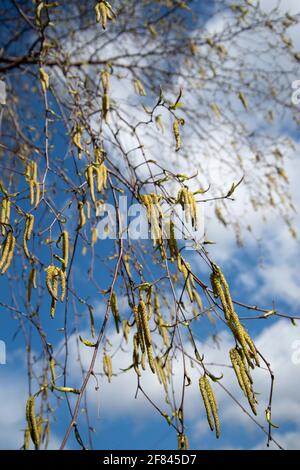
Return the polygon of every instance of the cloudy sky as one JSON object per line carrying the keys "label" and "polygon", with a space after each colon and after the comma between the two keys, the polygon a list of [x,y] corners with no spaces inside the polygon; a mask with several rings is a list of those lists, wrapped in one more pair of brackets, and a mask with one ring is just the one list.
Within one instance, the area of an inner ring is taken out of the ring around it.
{"label": "cloudy sky", "polygon": [[[300,316],[299,241],[292,239],[288,227],[271,212],[264,221],[260,214],[249,207],[245,214],[245,203],[246,195],[241,184],[231,207],[237,218],[244,217],[253,228],[253,233],[243,232],[244,247],[238,247],[231,232],[215,221],[208,213],[206,230],[208,238],[217,242],[210,250],[214,260],[221,263],[232,287],[233,296],[268,308],[273,303],[278,310]],[[95,448],[112,449],[172,449],[176,448],[176,436],[140,393],[135,399],[136,385],[133,372],[113,377],[111,384],[103,383],[99,390],[95,391],[96,382],[91,379],[88,392],[91,425],[96,431],[94,437]],[[190,369],[192,383],[187,392],[188,434],[191,448],[204,449],[264,449],[267,437],[258,425],[266,427],[264,412],[266,408],[270,383],[267,370],[257,369],[254,376],[255,390],[259,395],[259,410],[256,423],[243,411],[238,402],[248,411],[247,404],[234,382],[232,369],[216,365],[211,368],[218,376],[223,371],[225,379],[221,382],[237,401],[236,403],[220,385],[214,385],[219,406],[222,432],[220,439],[216,440],[208,428],[197,383],[198,375],[196,370]],[[281,446],[288,449],[299,449],[300,435],[300,330],[287,319],[270,318],[258,321],[246,320],[256,344],[270,363],[275,376],[275,385],[272,420],[279,428],[274,431],[274,437]],[[26,367],[23,351],[17,348],[11,339],[13,330],[7,329],[4,334],[7,351],[7,364],[0,366],[0,449],[17,448],[22,445],[22,432],[25,426],[24,412],[27,393]],[[216,332],[219,339],[218,346],[210,339],[199,333],[198,338],[199,348],[209,363],[229,365],[227,352],[233,345],[231,336],[219,325]],[[300,207],[300,169],[298,136],[293,133],[290,137],[294,142],[295,152],[288,157],[287,170],[295,207]],[[56,449],[65,431],[68,420],[63,407],[57,409],[58,421],[53,424],[51,447]],[[161,386],[153,380],[151,373],[146,373],[143,377],[144,388],[154,401],[164,407],[164,399]],[[77,348],[76,339],[72,337],[69,347],[71,361],[69,365],[69,381],[74,384],[80,381],[77,364]],[[126,368],[130,362],[131,352],[129,348],[122,355],[118,355],[114,364],[115,370]],[[281,12],[300,13],[299,0],[283,0]],[[206,28],[212,31],[225,20],[219,15],[208,19]],[[296,47],[300,50],[300,27],[289,30]],[[81,351],[83,366],[88,367],[90,354],[83,345]],[[174,382],[180,389],[181,367],[179,363],[174,371]],[[287,123],[277,124],[278,136],[288,136]],[[272,9],[277,2],[270,0],[261,0],[261,5],[267,10]],[[300,234],[299,214],[295,214],[294,225]],[[96,313],[99,321],[103,314],[103,305],[99,304]],[[118,340],[112,332],[110,341],[117,346]],[[78,447],[71,437],[67,448]],[[225,136],[220,128],[218,138],[222,140]],[[88,331],[82,331],[82,337],[88,337]],[[256,316],[250,310],[249,317]],[[55,349],[61,350],[58,342]],[[223,180],[223,174],[217,177]],[[233,182],[228,177],[228,184]]]}

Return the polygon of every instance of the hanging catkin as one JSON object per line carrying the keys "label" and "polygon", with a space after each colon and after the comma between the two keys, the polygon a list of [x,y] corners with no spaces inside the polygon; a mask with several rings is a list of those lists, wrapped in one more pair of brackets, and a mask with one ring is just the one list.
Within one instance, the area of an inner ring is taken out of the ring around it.
{"label": "hanging catkin", "polygon": [[30,396],[27,401],[26,408],[26,418],[28,427],[32,441],[35,446],[36,449],[38,449],[40,444],[40,436],[38,430],[37,420],[35,414],[35,398],[34,396]]}
{"label": "hanging catkin", "polygon": [[250,406],[252,410],[255,415],[257,414],[256,409],[256,399],[253,391],[252,386],[253,381],[248,368],[248,364],[243,360],[243,350],[239,350],[238,348],[232,348],[229,353],[232,365],[237,378],[239,384],[244,394],[247,398]]}
{"label": "hanging catkin", "polygon": [[37,207],[40,201],[40,185],[37,180],[37,165],[36,161],[32,160],[28,162],[27,161],[25,176],[26,181],[27,181],[29,186],[30,200],[30,204],[34,206],[35,207]]}
{"label": "hanging catkin", "polygon": [[163,215],[162,210],[160,204],[161,196],[153,193],[149,193],[151,194],[141,195],[141,202],[145,207],[147,211],[147,216],[148,222],[151,232],[151,237],[153,241],[154,246],[157,244],[161,245],[163,240],[162,237],[162,229],[161,227]]}
{"label": "hanging catkin", "polygon": [[187,224],[190,220],[193,226],[196,230],[198,221],[197,206],[194,193],[190,191],[187,187],[184,187],[180,189],[180,190],[177,197],[177,201],[181,206],[185,213],[185,217]]}
{"label": "hanging catkin", "polygon": [[220,424],[218,415],[217,404],[215,396],[210,384],[208,377],[205,375],[199,379],[199,385],[206,412],[207,418],[208,423],[212,432],[215,428],[216,436],[218,439],[220,435]]}
{"label": "hanging catkin", "polygon": [[82,201],[78,202],[79,221],[79,222],[77,230],[79,230],[83,228],[86,223],[86,218],[84,210],[84,205]]}
{"label": "hanging catkin", "polygon": [[7,195],[3,197],[1,205],[0,222],[1,228],[1,232],[3,236],[4,236],[6,232],[6,228],[5,225],[8,225],[10,220],[10,213],[11,203],[9,198]]}
{"label": "hanging catkin", "polygon": [[147,353],[148,361],[150,368],[153,373],[155,373],[155,369],[153,356],[152,341],[149,325],[148,321],[147,310],[146,306],[143,300],[141,299],[138,305],[138,312],[141,326],[143,333],[143,337]]}
{"label": "hanging catkin", "polygon": [[235,311],[229,288],[228,284],[219,266],[213,264],[213,272],[211,275],[211,284],[215,298],[219,298],[221,302],[226,320],[237,341],[239,342],[244,352],[246,358],[250,366],[253,367],[252,360],[254,360],[255,364],[259,367],[259,360],[255,346],[249,335],[241,323],[237,314]]}
{"label": "hanging catkin", "polygon": [[118,305],[118,301],[117,296],[115,292],[113,292],[111,296],[111,310],[114,318],[117,334],[119,334],[119,325],[121,322]]}
{"label": "hanging catkin", "polygon": [[30,254],[28,250],[27,242],[30,240],[33,229],[34,221],[34,215],[32,214],[26,214],[26,219],[24,232],[23,237],[23,249],[26,257],[29,259],[31,258]]}
{"label": "hanging catkin", "polygon": [[112,361],[111,356],[110,356],[105,353],[103,357],[103,368],[104,372],[108,379],[109,384],[111,382],[112,374],[113,374],[112,369]]}
{"label": "hanging catkin", "polygon": [[54,317],[55,313],[56,302],[58,301],[58,285],[60,282],[61,293],[60,297],[60,301],[63,302],[65,297],[66,289],[66,277],[65,272],[61,269],[53,265],[49,265],[46,271],[46,285],[49,293],[52,299],[50,313],[52,318]]}
{"label": "hanging catkin", "polygon": [[8,269],[12,261],[16,242],[16,240],[11,231],[7,233],[7,235],[5,240],[3,244],[1,257],[0,260],[0,266],[1,274],[4,274]]}

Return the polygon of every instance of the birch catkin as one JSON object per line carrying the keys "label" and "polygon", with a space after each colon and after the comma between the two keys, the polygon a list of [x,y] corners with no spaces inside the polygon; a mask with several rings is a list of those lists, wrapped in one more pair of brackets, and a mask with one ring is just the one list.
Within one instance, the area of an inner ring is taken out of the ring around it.
{"label": "birch catkin", "polygon": [[37,288],[36,275],[36,269],[34,268],[33,267],[30,271],[28,278],[27,297],[27,301],[30,302],[31,300],[32,291],[33,287],[35,289]]}
{"label": "birch catkin", "polygon": [[232,332],[242,348],[249,365],[253,368],[252,360],[254,359],[256,365],[259,366],[259,361],[254,343],[253,342],[241,323],[237,314],[235,311],[229,288],[227,281],[219,266],[213,264],[213,272],[211,275],[211,284],[215,298],[219,298],[221,302],[225,317]]}
{"label": "birch catkin", "polygon": [[162,235],[161,223],[163,216],[162,210],[160,205],[161,197],[162,196],[153,193],[141,195],[141,202],[145,207],[147,211],[147,216],[148,222],[151,232],[151,237],[153,241],[154,246],[157,244],[161,245],[163,240]]}
{"label": "birch catkin", "polygon": [[180,189],[180,190],[177,197],[177,201],[182,207],[182,208],[185,212],[185,217],[187,224],[190,220],[193,226],[196,230],[198,220],[197,207],[194,193],[190,191],[187,187],[184,187]]}
{"label": "birch catkin", "polygon": [[109,72],[106,70],[101,73],[101,78],[103,90],[102,103],[102,116],[105,121],[107,121],[108,114],[110,107],[109,89],[110,85],[110,76]]}
{"label": "birch catkin", "polygon": [[40,185],[37,180],[37,162],[32,160],[27,163],[26,167],[25,178],[28,183],[29,187],[29,192],[30,204],[34,206],[35,207],[37,207],[40,201]]}
{"label": "birch catkin", "polygon": [[65,296],[66,290],[66,277],[65,272],[61,269],[53,265],[49,265],[46,271],[46,285],[49,293],[52,299],[50,313],[52,318],[54,317],[55,313],[56,302],[58,301],[58,281],[59,281],[61,289],[60,301],[63,302]]}
{"label": "birch catkin", "polygon": [[180,150],[181,146],[181,138],[179,130],[180,120],[176,119],[173,123],[173,131],[175,139],[175,145],[176,143],[175,149],[177,153]]}
{"label": "birch catkin", "polygon": [[105,353],[103,357],[103,368],[104,372],[108,379],[109,384],[111,382],[112,374],[113,374],[112,369],[112,361],[111,356],[110,356]]}
{"label": "birch catkin", "polygon": [[220,434],[220,424],[218,415],[217,404],[215,396],[210,384],[208,377],[205,375],[199,379],[199,385],[206,412],[207,418],[208,423],[212,432],[215,428],[216,437],[219,438]]}
{"label": "birch catkin", "polygon": [[143,330],[142,323],[139,314],[139,310],[138,306],[134,306],[133,311],[136,325],[137,329],[136,338],[138,346],[140,346],[142,352],[146,351],[145,350],[145,347]]}
{"label": "birch catkin", "polygon": [[5,241],[3,245],[2,254],[0,260],[0,266],[1,274],[4,274],[8,269],[12,261],[13,257],[16,240],[11,231],[7,234]]}
{"label": "birch catkin", "polygon": [[101,23],[103,29],[105,30],[107,26],[107,22],[108,20],[112,21],[115,20],[116,16],[115,12],[113,11],[112,7],[109,2],[104,0],[100,0],[95,6],[96,18],[97,23]]}
{"label": "birch catkin", "polygon": [[69,257],[69,235],[67,231],[65,230],[64,230],[61,235],[62,241],[62,268],[64,272],[67,270]]}
{"label": "birch catkin", "polygon": [[0,223],[1,227],[1,232],[3,236],[5,235],[6,231],[5,225],[8,225],[10,220],[10,210],[11,204],[10,200],[8,196],[4,196],[2,200],[1,207]]}
{"label": "birch catkin", "polygon": [[91,199],[94,204],[96,204],[95,188],[94,181],[94,173],[96,176],[96,182],[97,192],[100,193],[107,187],[107,169],[104,163],[100,164],[96,162],[89,165],[85,172],[86,180],[88,184],[90,191]]}
{"label": "birch catkin", "polygon": [[119,334],[119,323],[121,322],[118,305],[118,301],[117,296],[115,292],[113,292],[111,296],[111,310],[114,318],[117,334]]}
{"label": "birch catkin", "polygon": [[39,435],[37,422],[35,414],[35,398],[34,396],[30,396],[27,401],[26,408],[26,418],[28,427],[32,441],[35,446],[36,449],[38,449],[40,444],[40,435]]}
{"label": "birch catkin", "polygon": [[49,86],[49,76],[46,71],[42,68],[39,69],[40,80],[43,92],[45,93],[48,90]]}
{"label": "birch catkin", "polygon": [[23,237],[23,249],[26,257],[29,259],[31,258],[30,254],[28,250],[27,242],[30,240],[33,229],[34,221],[34,215],[32,214],[26,214],[26,219],[24,232]]}
{"label": "birch catkin", "polygon": [[138,306],[138,312],[141,324],[141,327],[143,331],[143,336],[147,353],[148,361],[150,368],[153,373],[155,373],[155,368],[153,356],[152,341],[150,330],[148,322],[147,309],[145,304],[143,300],[141,299]]}
{"label": "birch catkin", "polygon": [[170,252],[170,261],[173,262],[177,257],[179,252],[177,242],[177,240],[175,236],[175,225],[173,220],[171,220],[170,223],[170,231],[168,239],[168,243]]}
{"label": "birch catkin", "polygon": [[86,218],[84,210],[84,206],[83,202],[80,201],[78,204],[79,218],[79,222],[77,230],[79,230],[83,228],[86,223]]}
{"label": "birch catkin", "polygon": [[252,386],[253,382],[249,371],[244,361],[242,356],[243,352],[236,348],[231,349],[229,354],[233,368],[239,384],[244,394],[247,398],[252,411],[255,415],[257,414],[256,409],[256,401]]}

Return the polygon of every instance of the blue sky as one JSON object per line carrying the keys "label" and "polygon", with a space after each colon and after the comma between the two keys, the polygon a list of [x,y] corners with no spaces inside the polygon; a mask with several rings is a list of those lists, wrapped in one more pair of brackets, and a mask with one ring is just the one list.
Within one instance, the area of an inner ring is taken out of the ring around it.
{"label": "blue sky", "polygon": [[[300,316],[299,283],[297,276],[300,259],[299,242],[289,236],[288,229],[272,212],[264,222],[260,215],[249,209],[245,214],[243,205],[244,189],[240,187],[232,204],[232,211],[249,219],[254,228],[254,236],[246,232],[242,235],[246,244],[242,248],[236,245],[233,233],[211,219],[211,208],[207,208],[205,218],[207,237],[217,243],[208,249],[215,261],[221,264],[230,284],[234,298],[245,300],[249,303],[271,308],[274,300],[277,310]],[[177,449],[176,435],[161,416],[150,407],[142,396],[134,399],[136,385],[134,373],[112,378],[112,384],[108,385],[105,378],[100,378],[100,391],[95,391],[95,380],[91,378],[88,396],[90,403],[90,424],[94,428],[93,443],[95,449]],[[248,321],[247,326],[255,340],[270,360],[276,374],[273,421],[281,427],[273,434],[283,446],[294,448],[300,440],[300,404],[297,398],[300,382],[300,365],[293,360],[293,348],[300,338],[299,327],[294,326],[287,320],[271,317],[267,320]],[[0,339],[6,343],[7,363],[0,366],[0,448],[19,448],[22,444],[22,430],[25,426],[25,404],[28,392],[26,365],[23,336],[6,312],[1,307],[0,324]],[[191,370],[192,384],[188,393],[187,416],[190,447],[194,449],[248,448],[262,448],[267,438],[216,385],[216,392],[219,403],[222,429],[221,438],[217,441],[208,428],[200,395],[197,386],[197,372]],[[229,364],[227,353],[232,341],[219,322],[214,326],[202,318],[195,330],[199,347],[209,362]],[[100,327],[105,304],[105,297],[97,295],[94,287],[86,276],[87,260],[80,252],[84,244],[80,239],[74,274],[75,282],[86,300],[95,306],[96,329]],[[48,337],[56,352],[58,361],[63,359],[60,350],[63,339],[62,327],[63,317],[63,306],[58,307],[55,320],[51,321],[49,317],[49,299],[46,295],[39,313]],[[65,400],[53,400],[52,406],[56,408],[57,421],[53,421],[51,446],[56,449],[63,436],[70,418]],[[102,259],[114,250],[114,243],[99,241],[97,245],[98,258],[94,267],[100,288],[105,290],[109,285],[111,273],[107,271]],[[296,153],[288,159],[288,173],[296,207],[300,201],[299,183],[300,167]],[[70,357],[68,385],[76,387],[80,386],[80,375],[78,371],[76,337],[70,339]],[[264,411],[268,394],[268,377],[258,370],[256,377],[257,392],[261,394],[261,403],[258,421],[265,426]],[[163,390],[148,371],[143,378],[146,392],[163,406]],[[60,155],[64,166],[70,173],[74,172],[72,160],[63,158],[67,144],[60,133],[54,140],[53,155]],[[78,304],[78,329],[85,338],[89,335],[89,319],[87,306]],[[19,292],[11,291],[3,276],[0,280],[1,301],[10,305],[12,294],[19,296]],[[225,369],[224,382],[247,409],[237,387],[233,384],[231,372]],[[294,131],[285,120],[275,130],[280,134],[291,134],[296,146],[300,143]],[[130,364],[130,348],[125,349],[123,359],[114,361],[114,366],[117,370]],[[213,24],[219,21],[219,17],[213,17],[213,2],[207,11],[201,21]],[[81,412],[78,423],[84,441],[88,446],[88,438],[85,432],[85,415]],[[67,211],[69,228],[77,226],[74,205]],[[199,276],[208,276],[201,264],[190,255]],[[87,366],[90,352],[82,344],[80,348],[83,364]],[[109,329],[113,348],[119,344],[111,322]],[[40,351],[40,340],[33,330],[33,348]],[[69,449],[79,448],[72,434],[68,444]],[[121,301],[122,315],[129,315],[129,308]],[[220,342],[220,349],[213,343],[212,336],[217,334]],[[294,221],[296,228],[300,229],[299,218],[296,214]],[[224,369],[219,366],[212,366],[217,374]],[[18,309],[26,314],[25,306],[20,303]],[[53,239],[60,232],[55,225]],[[47,260],[47,246],[41,255]],[[101,360],[98,356],[98,371],[101,371]],[[45,227],[52,218],[42,220]],[[290,8],[295,8],[296,2],[289,2]],[[264,1],[266,7],[274,2]],[[241,316],[247,314],[240,309]],[[202,1],[199,9],[202,14]],[[180,376],[180,364],[177,371]],[[294,37],[299,39],[299,32]],[[250,311],[249,316],[255,315]]]}

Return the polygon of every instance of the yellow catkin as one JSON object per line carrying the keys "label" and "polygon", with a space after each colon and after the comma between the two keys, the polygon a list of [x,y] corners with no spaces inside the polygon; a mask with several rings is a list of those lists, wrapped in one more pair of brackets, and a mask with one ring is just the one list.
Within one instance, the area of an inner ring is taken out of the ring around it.
{"label": "yellow catkin", "polygon": [[5,228],[6,210],[6,198],[3,198],[1,202],[0,222],[1,228],[1,233],[4,237],[5,233]]}
{"label": "yellow catkin", "polygon": [[110,85],[110,75],[108,71],[107,70],[103,70],[105,71],[101,72],[101,79],[102,85],[104,92],[104,93],[108,93]]}
{"label": "yellow catkin", "polygon": [[188,450],[189,448],[188,439],[186,435],[178,433],[177,437],[178,441],[178,450]]}
{"label": "yellow catkin", "polygon": [[65,272],[61,269],[58,268],[58,273],[60,281],[61,289],[61,294],[60,299],[63,303],[66,292],[66,277]]}
{"label": "yellow catkin", "polygon": [[40,444],[40,435],[39,435],[37,422],[35,414],[35,398],[34,396],[30,396],[27,401],[26,408],[26,418],[28,427],[32,441],[35,446],[36,449],[38,449]]}
{"label": "yellow catkin", "polygon": [[112,374],[112,360],[110,355],[104,354],[103,359],[103,368],[104,372],[108,379],[109,384],[111,382]]}
{"label": "yellow catkin", "polygon": [[86,218],[84,210],[84,206],[83,202],[79,202],[78,205],[79,217],[79,221],[78,230],[82,229],[86,223]]}
{"label": "yellow catkin", "polygon": [[108,114],[110,109],[110,99],[108,93],[104,93],[103,97],[102,98],[102,115],[104,120],[107,121]]}
{"label": "yellow catkin", "polygon": [[37,162],[33,160],[31,162],[31,173],[33,181],[36,181],[37,179]]}
{"label": "yellow catkin", "polygon": [[32,291],[33,287],[35,289],[37,288],[36,277],[36,269],[34,268],[33,267],[30,271],[28,278],[27,297],[27,301],[30,302],[31,300]]}
{"label": "yellow catkin", "polygon": [[195,197],[193,192],[189,191],[187,187],[184,187],[180,189],[180,190],[177,197],[177,201],[182,207],[182,208],[185,212],[185,219],[188,224],[190,220],[192,224],[196,231],[198,221],[198,217],[197,208]]}
{"label": "yellow catkin", "polygon": [[206,384],[204,377],[204,376],[200,378],[199,383],[200,390],[206,411],[207,419],[209,426],[212,431],[214,430],[214,424],[209,400],[207,395]]}
{"label": "yellow catkin", "polygon": [[175,149],[177,153],[180,150],[181,146],[181,139],[179,130],[179,126],[180,122],[177,118],[173,123],[173,131],[175,139],[175,145],[176,143]]}
{"label": "yellow catkin", "polygon": [[86,174],[86,178],[90,191],[91,199],[94,204],[96,203],[95,193],[94,184],[94,169],[92,165],[90,165],[87,167]]}
{"label": "yellow catkin", "polygon": [[92,306],[90,305],[88,305],[88,307],[90,322],[91,334],[94,339],[96,333],[95,330],[95,325],[94,314],[94,310]]}
{"label": "yellow catkin", "polygon": [[175,258],[176,260],[179,252],[177,242],[175,235],[175,225],[173,221],[174,220],[171,220],[170,225],[170,231],[168,239],[168,242],[170,253],[171,262],[174,262]]}
{"label": "yellow catkin", "polygon": [[229,353],[231,362],[236,376],[240,387],[245,395],[246,395],[246,391],[245,387],[241,373],[237,357],[237,353],[235,349],[231,349]]}
{"label": "yellow catkin", "polygon": [[6,231],[5,225],[8,225],[10,220],[10,213],[11,203],[8,197],[6,196],[2,199],[1,214],[0,218],[1,228],[1,232],[3,236],[5,235]]}
{"label": "yellow catkin", "polygon": [[220,424],[218,414],[218,409],[216,399],[208,378],[205,374],[204,378],[206,391],[210,406],[212,414],[214,419],[216,436],[218,439],[220,435]]}
{"label": "yellow catkin", "polygon": [[117,296],[115,292],[113,292],[111,298],[111,310],[114,318],[117,334],[119,334],[119,323],[121,322],[118,305],[118,301]]}
{"label": "yellow catkin", "polygon": [[40,185],[37,180],[37,165],[36,161],[31,161],[27,163],[25,175],[25,176],[27,183],[28,181],[30,197],[29,195],[30,203],[32,206],[37,207],[40,201]]}
{"label": "yellow catkin", "polygon": [[56,306],[56,303],[58,299],[58,280],[60,283],[61,290],[60,301],[63,302],[65,296],[66,290],[66,277],[65,272],[61,269],[53,265],[49,265],[46,271],[46,284],[48,291],[52,298],[51,301],[50,314],[51,318],[54,318]]}
{"label": "yellow catkin", "polygon": [[142,352],[143,352],[145,351],[145,347],[143,330],[142,323],[139,315],[138,306],[134,306],[133,311],[136,325],[137,329],[137,340],[138,344],[140,347]]}
{"label": "yellow catkin", "polygon": [[216,298],[219,297],[221,302],[226,319],[233,333],[237,340],[240,344],[244,352],[250,366],[251,363],[251,359],[254,358],[257,365],[259,365],[259,361],[257,355],[256,349],[250,337],[240,322],[238,315],[235,311],[228,284],[221,270],[217,265],[213,265],[213,272],[211,276],[211,282],[213,291]]}
{"label": "yellow catkin", "polygon": [[99,165],[103,163],[105,157],[105,153],[103,149],[104,148],[98,147],[100,146],[95,146],[94,149],[95,162]]}
{"label": "yellow catkin", "polygon": [[50,310],[50,317],[53,318],[54,318],[55,314],[57,301],[58,291],[58,279],[56,275],[55,277],[53,277],[51,285],[52,285],[52,290],[55,295],[55,297],[52,296]]}
{"label": "yellow catkin", "polygon": [[107,15],[107,8],[103,1],[97,4],[95,8],[96,8],[96,16],[97,22],[100,22],[101,20],[102,27],[104,30],[106,29],[108,16]]}
{"label": "yellow catkin", "polygon": [[163,240],[162,239],[161,220],[163,217],[162,208],[161,210],[160,203],[161,197],[158,195],[151,193],[152,194],[141,195],[141,200],[142,204],[146,207],[147,213],[148,223],[151,230],[151,237],[153,241],[154,246],[157,244],[161,245]]}
{"label": "yellow catkin", "polygon": [[32,214],[27,214],[26,217],[25,227],[23,237],[23,249],[26,257],[29,259],[31,258],[30,254],[28,250],[27,242],[30,240],[33,229],[34,221],[34,215]]}
{"label": "yellow catkin", "polygon": [[230,352],[230,358],[236,375],[240,386],[242,390],[247,398],[250,406],[252,410],[255,415],[257,414],[256,409],[255,401],[255,397],[254,393],[252,389],[252,381],[249,377],[249,373],[246,368],[243,360],[240,353],[237,349],[232,349]]}
{"label": "yellow catkin", "polygon": [[62,241],[62,267],[63,271],[66,271],[68,266],[69,256],[69,236],[68,231],[64,230],[61,235]]}
{"label": "yellow catkin", "polygon": [[138,311],[143,331],[143,335],[148,358],[148,362],[151,370],[154,374],[155,373],[155,369],[154,362],[152,346],[152,340],[149,325],[148,323],[147,310],[146,306],[143,300],[140,300],[138,307]]}
{"label": "yellow catkin", "polygon": [[81,139],[84,129],[78,124],[74,126],[72,133],[72,139],[73,143],[77,149],[78,153],[78,158],[81,159],[81,155],[84,150],[83,145],[82,147]]}
{"label": "yellow catkin", "polygon": [[50,360],[50,365],[51,379],[52,383],[55,383],[56,379],[56,374],[55,369],[56,363],[54,358],[52,356]]}
{"label": "yellow catkin", "polygon": [[6,238],[6,240],[4,246],[0,263],[1,274],[4,274],[8,269],[9,268],[12,261],[15,247],[16,243],[16,239],[15,238],[12,234],[12,232],[9,232]]}
{"label": "yellow catkin", "polygon": [[39,183],[35,181],[34,184],[35,189],[36,193],[34,205],[34,207],[37,207],[39,205],[40,199],[40,185]]}
{"label": "yellow catkin", "polygon": [[7,260],[11,245],[12,237],[12,232],[8,232],[8,233],[3,244],[1,257],[0,262],[0,270],[2,270],[2,269],[5,264]]}
{"label": "yellow catkin", "polygon": [[96,243],[98,238],[97,229],[96,227],[92,227],[91,232],[91,246],[94,246]]}
{"label": "yellow catkin", "polygon": [[49,86],[49,76],[46,71],[42,68],[40,68],[39,71],[40,78],[41,84],[43,91],[43,92],[47,92],[45,91],[48,90]]}
{"label": "yellow catkin", "polygon": [[57,300],[57,293],[53,287],[53,279],[57,277],[57,268],[53,265],[49,265],[46,271],[46,284],[48,291],[51,296],[52,297]]}
{"label": "yellow catkin", "polygon": [[108,71],[103,71],[101,74],[101,78],[103,90],[102,105],[102,116],[105,121],[107,120],[108,113],[110,108],[110,100],[108,92],[109,92],[110,82],[110,75]]}
{"label": "yellow catkin", "polygon": [[143,330],[143,334],[145,341],[146,346],[151,345],[152,345],[152,340],[148,321],[147,310],[144,300],[140,300],[138,307],[138,311],[141,323]]}
{"label": "yellow catkin", "polygon": [[104,188],[105,190],[107,186],[107,169],[104,163],[100,164],[102,165],[97,165],[96,170],[97,192],[98,191],[100,194]]}
{"label": "yellow catkin", "polygon": [[57,386],[53,384],[52,385],[52,389],[53,389],[60,392],[67,393],[73,393],[78,395],[80,394],[80,390],[73,388],[73,387]]}
{"label": "yellow catkin", "polygon": [[136,373],[139,377],[141,374],[139,368],[139,342],[138,335],[136,332],[133,337],[133,344],[134,348],[133,353],[133,366]]}

